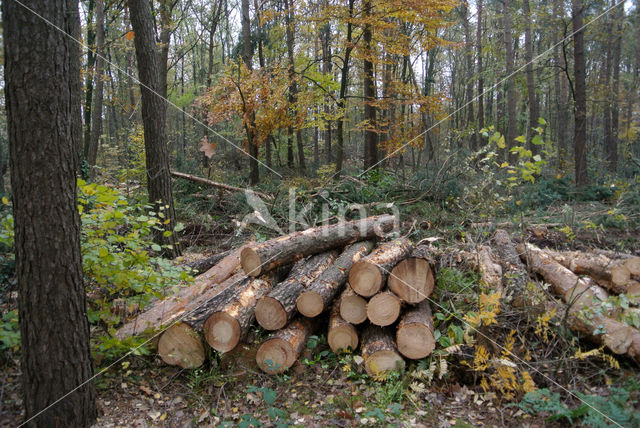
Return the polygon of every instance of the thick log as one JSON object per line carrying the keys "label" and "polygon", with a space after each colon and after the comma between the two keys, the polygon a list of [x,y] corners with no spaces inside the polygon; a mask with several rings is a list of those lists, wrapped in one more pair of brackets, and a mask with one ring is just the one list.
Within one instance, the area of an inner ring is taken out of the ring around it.
{"label": "thick log", "polygon": [[435,347],[434,328],[431,309],[428,300],[425,300],[414,307],[408,308],[405,312],[398,326],[396,334],[397,347],[400,353],[406,357],[412,359],[421,359],[431,354]]}
{"label": "thick log", "polygon": [[554,260],[578,275],[588,275],[617,294],[626,292],[628,282],[631,280],[631,274],[627,266],[627,262],[632,267],[634,258],[623,260],[614,260],[602,255],[593,254],[576,251],[561,252],[549,250],[545,250]]}
{"label": "thick log", "polygon": [[[634,343],[635,329],[619,321],[600,314],[598,300],[602,298],[604,290],[579,277],[556,261],[547,253],[529,244],[523,245],[516,247],[531,269],[544,277],[546,281],[550,283],[552,291],[562,297],[565,302],[570,305],[567,315],[567,321],[570,329],[597,344],[604,345],[613,352],[617,354],[625,354],[640,362]],[[557,314],[565,312],[557,305],[553,305]],[[584,307],[595,310],[591,313],[583,312]]]}
{"label": "thick log", "polygon": [[329,251],[297,262],[286,279],[273,288],[269,293],[258,301],[255,311],[257,321],[265,330],[278,330],[284,328],[291,320],[296,313],[296,301],[298,297],[312,281],[313,281],[334,262],[338,254],[337,251]]}
{"label": "thick log", "polygon": [[435,279],[432,267],[433,261],[428,246],[425,245],[416,247],[409,257],[401,261],[392,269],[388,279],[388,288],[404,301],[412,304],[421,302],[430,296],[433,291],[435,284]]}
{"label": "thick log", "polygon": [[510,301],[517,307],[521,307],[525,305],[524,296],[524,292],[529,279],[526,267],[521,260],[513,242],[507,232],[501,229],[497,229],[494,234],[491,241],[493,248],[497,254],[502,267],[503,277],[503,297],[506,301]]}
{"label": "thick log", "polygon": [[388,275],[395,265],[410,254],[412,247],[408,239],[401,238],[396,240],[383,244],[374,250],[371,254],[360,261],[354,264],[349,274],[349,283],[354,291],[364,297],[371,297],[380,291],[383,287],[386,281]]}
{"label": "thick log", "polygon": [[267,293],[276,282],[272,275],[259,278],[248,278],[236,287],[236,291],[220,304],[215,312],[211,313],[204,323],[203,332],[206,342],[214,349],[220,352],[228,352],[235,348],[240,341],[244,338],[255,319],[255,308],[257,301]]}
{"label": "thick log", "polygon": [[151,328],[156,328],[166,324],[174,318],[174,314],[187,312],[194,307],[193,301],[209,290],[214,294],[218,291],[226,287],[221,284],[230,277],[239,266],[241,248],[232,252],[219,261],[216,265],[196,278],[192,285],[180,289],[178,293],[156,302],[146,310],[138,315],[132,320],[123,325],[116,333],[117,338],[122,339],[142,332]]}
{"label": "thick log", "polygon": [[497,292],[502,292],[503,288],[502,283],[502,266],[494,261],[495,258],[490,247],[483,245],[478,249],[477,254],[473,255],[476,257],[478,271],[480,275],[481,282]]}
{"label": "thick log", "polygon": [[369,253],[375,244],[371,241],[363,241],[351,245],[347,247],[333,264],[320,274],[318,278],[311,283],[299,296],[296,303],[298,311],[306,317],[314,317],[325,311],[342,289],[346,281],[349,272],[353,265],[359,261]]}
{"label": "thick log", "polygon": [[280,265],[293,262],[305,256],[326,251],[330,249],[337,248],[362,240],[374,238],[392,230],[397,219],[390,215],[380,215],[359,220],[312,228],[273,239],[244,249],[241,254],[241,263],[244,270],[248,275],[255,277]]}
{"label": "thick log", "polygon": [[633,278],[638,281],[640,281],[640,257],[633,257],[624,261],[624,265],[630,273],[631,278]]}
{"label": "thick log", "polygon": [[404,360],[397,351],[391,331],[377,326],[370,325],[362,332],[362,356],[364,360],[365,369],[368,374],[372,376],[377,376],[385,372],[403,369],[405,364]]}
{"label": "thick log", "polygon": [[261,345],[256,355],[256,361],[259,367],[266,373],[281,373],[289,369],[299,357],[302,351],[305,347],[313,328],[312,321],[306,318],[298,317],[291,322],[286,328],[278,331]]}
{"label": "thick log", "polygon": [[[192,269],[195,274],[200,274],[204,273],[210,269],[214,266],[224,258],[236,250],[229,250],[224,252],[212,255],[212,256],[204,258],[191,262],[187,263],[186,266]],[[239,262],[239,256],[238,259]]]}
{"label": "thick log", "polygon": [[171,175],[175,177],[184,179],[205,185],[222,189],[227,191],[234,192],[239,192],[252,191],[256,195],[262,198],[272,200],[273,196],[246,188],[241,188],[217,182],[207,179],[188,174],[183,173],[174,171],[171,171]]}
{"label": "thick log", "polygon": [[367,320],[367,300],[355,293],[348,283],[340,297],[340,314],[343,319],[352,324],[360,324]]}
{"label": "thick log", "polygon": [[224,282],[219,287],[211,288],[197,298],[191,301],[189,305],[174,312],[165,319],[166,323],[173,323],[159,336],[158,345],[158,353],[164,362],[170,365],[175,365],[188,369],[198,368],[204,362],[205,352],[202,341],[201,330],[205,320],[221,303],[226,301],[237,292],[237,288],[249,279],[241,272],[240,272]]}
{"label": "thick log", "polygon": [[334,353],[338,353],[342,351],[356,350],[359,342],[357,331],[354,326],[343,319],[340,315],[340,306],[339,301],[336,301],[332,307],[329,323],[327,339],[330,347]]}
{"label": "thick log", "polygon": [[401,300],[393,293],[389,291],[383,291],[373,296],[369,301],[367,305],[367,317],[372,324],[383,327],[391,325],[399,318],[401,309]]}

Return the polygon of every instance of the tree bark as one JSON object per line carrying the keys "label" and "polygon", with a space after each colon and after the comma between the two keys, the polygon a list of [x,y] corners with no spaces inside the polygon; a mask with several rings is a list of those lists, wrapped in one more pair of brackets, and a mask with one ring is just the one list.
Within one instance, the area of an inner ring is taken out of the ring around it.
{"label": "tree bark", "polygon": [[436,343],[434,336],[434,328],[431,309],[428,301],[424,300],[416,306],[411,308],[407,309],[398,326],[396,334],[396,339],[399,352],[406,357],[412,359],[420,359],[424,358],[432,353],[435,347]]}
{"label": "tree bark", "polygon": [[313,331],[313,325],[311,320],[300,317],[294,320],[284,329],[280,330],[262,344],[258,350],[256,356],[256,361],[259,367],[265,372],[271,374],[282,373],[289,369],[299,357]]}
{"label": "tree bark", "polygon": [[[564,55],[560,57],[560,47],[556,46],[559,39],[557,32],[553,32],[553,41],[554,45],[553,58],[553,63],[556,68],[554,75],[554,86],[555,108],[556,115],[555,120],[556,136],[558,143],[558,163],[557,170],[559,174],[565,174],[569,161],[569,154],[567,140],[567,123],[568,119],[567,110],[568,84],[565,74],[565,70],[567,66],[564,60]],[[553,0],[553,21],[555,26],[559,26],[563,24],[563,18],[564,14],[561,2],[561,0]]]}
{"label": "tree bark", "polygon": [[335,179],[339,179],[343,169],[344,155],[344,125],[346,114],[345,110],[346,106],[346,97],[349,83],[350,57],[353,49],[352,38],[352,33],[353,29],[352,20],[354,13],[354,6],[355,0],[348,0],[348,7],[347,34],[346,38],[343,64],[341,70],[341,81],[339,95],[337,103],[338,112],[339,116],[337,120],[336,140],[337,151],[336,158]]}
{"label": "tree bark", "polygon": [[50,25],[65,29],[74,27],[78,18],[77,3],[65,0],[31,3],[34,13],[15,2],[2,2],[5,63],[7,127],[10,144],[11,176],[15,225],[15,248],[21,347],[21,366],[26,426],[90,426],[97,416],[94,385],[90,381],[93,374],[80,245],[80,220],[77,207],[76,162],[79,134],[74,129],[80,113],[78,83],[79,57],[71,39]]}
{"label": "tree bark", "polygon": [[340,315],[340,306],[339,301],[336,301],[332,307],[329,323],[327,338],[328,343],[332,351],[337,354],[337,353],[347,351],[355,351],[357,348],[359,340],[357,331],[354,326],[343,319]]}
{"label": "tree bark", "polygon": [[584,47],[584,40],[583,17],[584,4],[583,0],[572,0],[572,25],[574,33],[574,126],[574,150],[575,180],[576,186],[580,187],[586,185],[588,181],[587,172],[586,139],[586,66]]}
{"label": "tree bark", "polygon": [[410,242],[405,238],[402,238],[383,244],[376,248],[371,254],[360,261],[354,264],[349,273],[349,283],[355,292],[364,297],[370,297],[379,292],[385,284],[388,274],[397,263],[409,255],[412,249]]}
{"label": "tree bark", "polygon": [[[171,232],[175,225],[175,215],[170,176],[165,124],[166,118],[166,110],[165,101],[159,95],[161,90],[160,86],[156,45],[154,40],[153,19],[150,4],[144,0],[128,0],[132,27],[135,34],[135,46],[142,99],[142,113],[144,132],[148,192],[150,202],[154,204],[158,213],[164,213],[164,218],[170,220],[164,229]],[[166,255],[172,258],[181,254],[174,233],[165,238],[163,230],[156,231],[154,239],[158,244],[166,246],[163,250]]]}
{"label": "tree bark", "polygon": [[93,104],[91,110],[91,129],[88,144],[85,148],[85,157],[90,168],[96,165],[99,141],[102,131],[102,113],[104,78],[104,24],[104,6],[102,0],[96,0],[96,36],[95,87]]}
{"label": "tree bark", "polygon": [[533,64],[533,38],[531,25],[533,18],[530,8],[530,4],[529,0],[523,0],[523,12],[525,16],[525,52],[526,72],[526,80],[528,101],[529,119],[529,124],[526,135],[528,148],[534,156],[540,152],[538,146],[532,143],[533,129],[538,127],[539,111],[538,102],[535,91],[535,84]]}
{"label": "tree bark", "polygon": [[81,142],[79,147],[83,150],[79,155],[84,155],[84,148],[89,145],[91,133],[91,111],[93,99],[94,74],[93,71],[96,59],[95,52],[93,48],[95,43],[96,33],[93,23],[95,10],[95,0],[88,0],[87,5],[87,13],[86,42],[88,47],[87,54],[87,60],[85,70],[85,99],[83,108],[84,132],[83,142]]}
{"label": "tree bark", "polygon": [[382,215],[349,222],[341,222],[331,225],[312,228],[273,239],[250,247],[243,250],[241,256],[241,263],[244,270],[250,276],[257,276],[278,266],[289,263],[311,254],[315,254],[362,240],[369,239],[389,231],[394,227],[395,217],[388,215]]}
{"label": "tree bark", "polygon": [[297,312],[296,301],[298,297],[308,286],[312,282],[325,270],[331,265],[338,255],[337,251],[331,251],[314,256],[306,260],[302,260],[298,261],[291,271],[288,277],[271,290],[268,294],[259,300],[256,306],[256,319],[261,326],[267,330],[277,330],[283,328],[290,322]]}
{"label": "tree bark", "polygon": [[[363,31],[364,52],[363,71],[364,99],[364,118],[366,122],[364,136],[364,169],[368,170],[375,167],[378,162],[378,157],[376,121],[376,109],[375,105],[376,97],[376,83],[374,73],[374,64],[372,60],[375,52],[372,42],[373,33],[371,24],[365,23]],[[363,14],[366,19],[371,19],[372,13],[372,4],[370,0],[363,0]]]}
{"label": "tree bark", "polygon": [[338,259],[319,275],[299,296],[296,303],[299,312],[307,317],[316,317],[326,310],[339,292],[340,292],[346,281],[348,273],[353,265],[364,257],[370,252],[374,245],[373,241],[365,241],[350,245],[344,250]]}
{"label": "tree bark", "polygon": [[[473,60],[472,44],[468,11],[468,2],[465,1],[462,6],[463,10],[463,24],[465,44],[464,45],[466,63],[465,72],[465,103],[468,103],[467,108],[467,120],[466,129],[470,132],[469,141],[469,149],[473,151],[477,149],[477,130],[475,124],[475,118],[473,102],[473,75],[474,71]],[[481,52],[478,50],[478,56],[481,56]]]}
{"label": "tree bark", "polygon": [[413,304],[421,302],[430,296],[434,289],[435,285],[435,279],[432,267],[433,261],[431,257],[427,246],[419,246],[413,251],[409,257],[399,262],[391,271],[388,281],[388,288],[405,302]]}
{"label": "tree bark", "polygon": [[[607,100],[606,105],[610,107],[610,125],[609,132],[606,136],[605,147],[605,153],[609,171],[616,173],[617,169],[618,155],[619,111],[619,95],[620,63],[622,31],[620,22],[624,13],[624,5],[618,5],[615,10],[613,20],[613,40],[607,42],[612,45],[611,49],[611,61],[610,66],[612,69],[612,79],[610,93],[610,100]],[[616,5],[614,0],[613,5]]]}
{"label": "tree bark", "polygon": [[[483,64],[482,42],[483,34],[483,0],[477,0],[477,28],[476,41],[478,86],[478,94],[479,96],[478,101],[477,124],[479,130],[484,128],[485,124],[484,117],[485,113],[484,108],[484,87]],[[482,146],[486,143],[481,133],[478,133],[478,144]]]}
{"label": "tree bark", "polygon": [[385,372],[391,371],[402,370],[405,365],[403,358],[399,355],[390,330],[375,326],[370,325],[362,332],[362,355],[364,362],[366,372],[371,376],[377,376]]}
{"label": "tree bark", "polygon": [[[251,28],[249,0],[241,0],[241,6],[242,38],[243,42],[242,49],[242,58],[246,67],[250,72],[252,69],[252,61],[253,51],[251,41]],[[258,148],[254,140],[254,136],[252,130],[253,126],[247,126],[247,136],[250,159],[249,158],[250,172],[250,185],[257,185],[259,181]],[[253,117],[249,119],[253,122]]]}
{"label": "tree bark", "polygon": [[506,86],[507,98],[506,102],[507,114],[507,129],[505,137],[507,153],[505,157],[512,165],[516,160],[516,155],[509,150],[514,146],[514,141],[517,135],[516,107],[515,84],[514,80],[512,76],[514,65],[513,42],[511,26],[510,4],[510,0],[504,0],[504,7],[503,11],[504,17],[504,36],[505,50],[506,72],[507,77]]}
{"label": "tree bark", "polygon": [[[289,101],[292,107],[297,102],[298,90],[295,75],[295,61],[294,54],[295,32],[294,9],[294,5],[293,0],[287,0],[286,28],[287,48],[289,63],[289,76],[290,80],[289,91]],[[304,150],[301,131],[298,125],[296,125],[296,141],[298,156],[298,164],[300,173],[304,174],[306,168]],[[294,123],[297,113],[294,109],[292,112]]]}

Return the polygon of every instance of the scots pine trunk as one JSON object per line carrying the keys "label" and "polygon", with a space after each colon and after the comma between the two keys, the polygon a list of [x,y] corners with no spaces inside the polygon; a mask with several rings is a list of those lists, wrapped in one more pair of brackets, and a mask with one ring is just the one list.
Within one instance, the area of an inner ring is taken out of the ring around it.
{"label": "scots pine trunk", "polygon": [[[80,221],[77,205],[76,166],[76,150],[81,138],[77,128],[80,113],[79,56],[73,40],[53,26],[67,30],[78,27],[77,3],[69,0],[30,2],[33,13],[16,2],[4,1],[2,5],[5,59],[5,88],[15,225],[16,274],[18,285],[18,302],[22,350],[21,363],[25,417],[28,426],[90,426],[96,418],[95,391],[92,382],[85,383],[93,374],[80,245]],[[55,400],[65,398],[54,405]]]}
{"label": "scots pine trunk", "polygon": [[[156,211],[164,213],[164,218],[170,220],[166,226],[166,230],[172,230],[175,225],[175,217],[168,159],[168,154],[165,124],[166,116],[166,108],[164,99],[160,96],[161,86],[156,44],[154,39],[153,18],[150,4],[145,0],[128,0],[132,27],[135,34],[135,47],[142,100],[142,117],[144,129],[144,134],[148,192],[150,202],[155,205]],[[163,231],[156,231],[154,239],[158,244],[171,246],[164,249],[166,255],[173,258],[180,254],[175,236],[164,237]]]}

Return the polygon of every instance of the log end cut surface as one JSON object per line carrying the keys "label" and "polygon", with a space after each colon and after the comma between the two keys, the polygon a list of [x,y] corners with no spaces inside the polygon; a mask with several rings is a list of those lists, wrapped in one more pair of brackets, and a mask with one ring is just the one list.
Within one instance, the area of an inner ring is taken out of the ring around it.
{"label": "log end cut surface", "polygon": [[200,337],[187,323],[177,323],[166,330],[160,337],[158,344],[158,352],[162,359],[167,364],[177,366],[187,369],[192,369],[200,367],[204,363],[205,357],[205,351]]}
{"label": "log end cut surface", "polygon": [[379,350],[368,357],[365,361],[365,368],[368,374],[375,376],[385,372],[391,371],[402,370],[405,364],[404,360],[398,353],[393,350]]}
{"label": "log end cut surface", "polygon": [[424,358],[432,353],[435,347],[435,341],[433,333],[426,325],[417,323],[405,325],[397,330],[397,344],[399,352],[408,358],[413,359],[420,359]]}
{"label": "log end cut surface", "polygon": [[296,353],[292,345],[288,341],[275,337],[264,342],[259,349],[256,356],[256,360],[259,367],[266,373],[281,373],[285,371],[293,365],[296,359]]}
{"label": "log end cut surface", "polygon": [[257,322],[266,330],[277,330],[285,327],[288,320],[287,314],[281,302],[274,298],[266,296],[258,301],[255,312]]}
{"label": "log end cut surface", "polygon": [[392,270],[388,280],[389,289],[401,298],[408,303],[418,303],[427,298],[433,291],[435,282],[432,270],[428,261],[422,258],[410,257],[400,262]]}
{"label": "log end cut surface", "polygon": [[242,333],[240,325],[236,319],[224,312],[216,312],[209,317],[206,321],[203,328],[206,341],[214,349],[220,352],[228,352],[235,348],[239,341]]}
{"label": "log end cut surface", "polygon": [[340,308],[340,316],[346,321],[353,324],[360,324],[367,320],[367,301],[360,296],[353,294],[341,297]]}
{"label": "log end cut surface", "polygon": [[256,277],[261,274],[262,268],[262,263],[261,259],[259,255],[255,250],[250,247],[245,247],[241,252],[240,259],[242,268],[247,275],[252,277]]}
{"label": "log end cut surface", "polygon": [[301,293],[297,300],[296,304],[299,312],[303,315],[310,318],[315,317],[321,314],[324,308],[324,303],[322,297],[317,292],[311,291],[306,291]]}
{"label": "log end cut surface", "polygon": [[355,327],[349,324],[344,324],[331,329],[328,334],[327,338],[329,346],[334,353],[338,353],[340,351],[356,350],[358,345],[358,335]]}
{"label": "log end cut surface", "polygon": [[354,291],[360,295],[366,297],[374,296],[381,288],[383,279],[379,267],[374,264],[365,261],[361,261],[354,264],[349,274],[349,282]]}
{"label": "log end cut surface", "polygon": [[392,293],[388,292],[377,293],[367,304],[367,316],[371,323],[375,325],[384,327],[393,324],[399,317],[401,309],[401,303],[399,298]]}

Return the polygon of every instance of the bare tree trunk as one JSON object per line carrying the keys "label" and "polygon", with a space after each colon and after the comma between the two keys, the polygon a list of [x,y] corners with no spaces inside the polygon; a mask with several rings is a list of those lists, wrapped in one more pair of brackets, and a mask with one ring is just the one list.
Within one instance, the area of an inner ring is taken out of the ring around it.
{"label": "bare tree trunk", "polygon": [[[370,58],[373,56],[372,33],[372,26],[368,23],[366,23],[363,30],[364,52],[365,57],[363,65],[364,105],[364,117],[366,122],[366,126],[364,136],[365,143],[364,160],[364,166],[365,170],[375,167],[378,162],[377,137],[376,126],[376,108],[374,104],[376,97],[376,83],[374,73],[374,65]],[[363,0],[364,15],[370,19],[371,15],[372,3],[368,0]]]}
{"label": "bare tree trunk", "polygon": [[[469,103],[467,106],[467,122],[466,127],[471,133],[469,139],[470,150],[477,150],[477,130],[475,124],[475,116],[473,102],[472,103],[473,95],[473,75],[474,71],[473,60],[472,44],[468,11],[468,2],[466,2],[462,5],[463,9],[463,21],[465,44],[466,74],[466,85],[465,103]],[[477,52],[480,57],[482,52]],[[471,127],[474,130],[471,132]]]}
{"label": "bare tree trunk", "polygon": [[[555,119],[556,137],[558,144],[558,173],[564,174],[568,164],[568,153],[569,155],[567,140],[567,104],[568,88],[564,70],[566,69],[567,65],[564,60],[564,56],[560,56],[560,47],[555,45],[553,55],[553,63],[556,68],[554,75],[555,109],[556,115]],[[553,0],[553,21],[558,28],[563,24],[562,20],[564,13],[562,7],[561,0]],[[557,45],[559,38],[557,32],[553,32],[553,44]]]}
{"label": "bare tree trunk", "polygon": [[[252,70],[252,62],[253,50],[251,44],[251,26],[249,8],[249,0],[242,0],[241,4],[242,12],[242,26],[243,48],[242,58],[245,65],[248,70]],[[253,130],[252,132],[251,127],[247,127],[247,134],[249,153],[250,157],[249,161],[250,167],[250,184],[255,186],[259,181],[258,154],[258,148],[254,141]]]}
{"label": "bare tree trunk", "polygon": [[75,34],[79,26],[77,3],[69,0],[29,3],[35,14],[16,2],[2,2],[3,34],[5,61],[5,88],[15,225],[16,276],[18,285],[18,302],[21,342],[21,365],[26,426],[90,426],[97,416],[94,385],[89,381],[93,374],[80,245],[80,220],[77,207],[76,156],[81,137],[78,128],[80,111],[79,58],[77,46],[67,35],[50,27],[52,25]]}
{"label": "bare tree trunk", "polygon": [[619,91],[620,69],[621,43],[622,35],[621,22],[624,12],[624,5],[618,5],[614,14],[614,24],[613,22],[614,39],[609,43],[613,43],[611,64],[613,74],[610,94],[611,98],[611,103],[606,103],[610,108],[611,115],[610,120],[610,132],[605,145],[606,151],[606,158],[608,163],[608,167],[611,172],[616,172],[617,168],[618,154],[617,148],[618,144],[619,118]]}
{"label": "bare tree trunk", "polygon": [[574,33],[574,113],[575,117],[574,144],[575,180],[577,187],[587,184],[586,130],[586,65],[584,49],[584,42],[583,15],[584,4],[582,0],[572,0],[572,25]]}
{"label": "bare tree trunk", "polygon": [[514,62],[512,33],[511,29],[510,0],[504,0],[504,32],[505,54],[507,80],[506,87],[507,130],[505,138],[506,140],[506,149],[508,153],[504,156],[513,164],[516,159],[515,154],[510,152],[517,134],[516,105],[514,82],[513,77],[510,77],[513,72]]}
{"label": "bare tree trunk", "polygon": [[91,111],[91,127],[90,138],[88,142],[88,146],[85,146],[85,157],[90,167],[94,167],[96,164],[100,136],[102,132],[102,109],[103,105],[104,67],[104,6],[102,0],[96,0],[96,55],[95,82],[94,99]]}
{"label": "bare tree trunk", "polygon": [[[330,74],[332,69],[330,46],[330,36],[331,30],[330,23],[327,23],[325,27],[321,30],[322,38],[322,69],[324,74]],[[326,162],[329,165],[333,159],[331,147],[332,143],[332,121],[328,118],[324,135],[324,147]],[[324,111],[327,116],[330,114],[330,107],[328,102],[325,102],[324,107]],[[325,10],[328,6],[328,0],[325,0]]]}
{"label": "bare tree trunk", "polygon": [[[167,230],[172,231],[175,224],[175,217],[168,160],[168,155],[165,125],[166,115],[165,101],[159,96],[161,85],[158,67],[158,57],[154,38],[153,19],[150,4],[145,0],[128,0],[132,27],[135,34],[135,46],[142,99],[142,116],[144,128],[144,132],[147,178],[147,184],[150,202],[156,205],[156,212],[163,212],[169,223],[165,226]],[[164,253],[170,257],[174,257],[180,254],[175,236],[164,237],[162,229],[155,234],[155,242],[165,245]]]}
{"label": "bare tree trunk", "polygon": [[[286,29],[287,49],[289,60],[289,76],[290,80],[289,91],[289,101],[292,106],[296,103],[298,90],[295,74],[295,62],[294,53],[295,33],[294,10],[293,0],[287,0]],[[306,169],[303,143],[300,129],[298,125],[296,125],[296,140],[298,156],[299,172],[304,173]],[[292,126],[289,129],[289,139],[292,140]],[[294,119],[297,113],[294,109],[291,113]],[[291,148],[291,142],[289,147]]]}
{"label": "bare tree trunk", "polygon": [[526,72],[526,79],[528,99],[529,121],[529,125],[527,129],[527,143],[533,155],[539,154],[538,146],[532,143],[533,129],[538,127],[539,111],[538,101],[536,96],[533,63],[533,38],[531,26],[532,16],[529,0],[523,0],[523,10],[525,17],[525,50]]}
{"label": "bare tree trunk", "polygon": [[89,0],[87,6],[87,30],[86,41],[89,48],[87,52],[87,61],[85,71],[85,101],[83,110],[84,128],[84,133],[83,142],[80,147],[87,147],[89,144],[91,133],[91,111],[93,99],[93,74],[93,68],[95,64],[95,52],[93,49],[96,37],[95,30],[93,23],[93,19],[95,8],[95,0]]}
{"label": "bare tree trunk", "polygon": [[[476,44],[478,76],[478,96],[479,94],[478,102],[477,123],[478,129],[484,129],[484,94],[483,96],[484,88],[483,65],[482,43],[483,31],[483,0],[477,0],[477,25]],[[478,142],[480,146],[485,144],[482,134],[478,133]]]}
{"label": "bare tree trunk", "polygon": [[[345,114],[344,110],[346,106],[346,97],[348,85],[350,55],[353,49],[352,40],[352,35],[353,26],[350,18],[347,22],[347,35],[345,45],[345,50],[343,63],[341,71],[341,83],[339,96],[337,106],[340,111],[340,115],[337,126],[337,144],[336,167],[335,178],[338,179],[342,173],[344,156],[344,128]],[[354,7],[355,0],[349,0],[348,7],[349,18],[353,17]]]}

